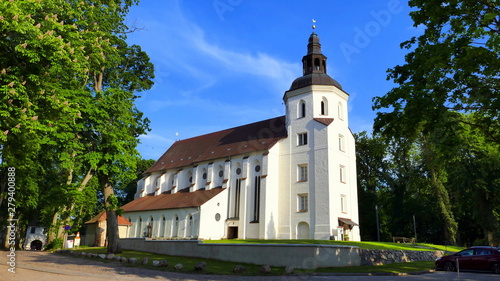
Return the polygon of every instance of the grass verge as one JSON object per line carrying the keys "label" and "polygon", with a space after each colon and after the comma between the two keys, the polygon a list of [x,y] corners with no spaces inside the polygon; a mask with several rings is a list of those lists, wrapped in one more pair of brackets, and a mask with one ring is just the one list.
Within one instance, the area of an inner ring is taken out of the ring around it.
{"label": "grass verge", "polygon": [[[125,250],[117,256],[123,256],[129,258],[137,258],[139,264],[143,257],[148,257],[149,261],[148,265],[136,264],[126,264],[126,266],[144,268],[163,271],[189,273],[217,274],[228,275],[236,275],[233,271],[235,265],[241,265],[246,268],[246,272],[238,275],[247,275],[251,276],[260,275],[284,275],[284,267],[272,267],[271,273],[267,274],[260,273],[260,265],[247,264],[195,258],[162,255],[136,251]],[[305,274],[310,273],[367,273],[384,274],[419,272],[434,269],[434,261],[419,261],[421,262],[397,263],[375,266],[341,267],[323,268],[311,270],[307,269],[295,269],[295,273],[301,273]],[[106,248],[85,247],[73,250],[76,252],[83,252],[101,254],[106,254]],[[152,261],[166,259],[170,265],[166,268],[156,267],[152,267]],[[207,266],[206,270],[202,272],[194,270],[194,266],[201,261],[207,262]],[[177,271],[173,268],[176,263],[183,263],[183,270]],[[112,262],[109,260],[104,260],[98,259],[106,263]]]}
{"label": "grass verge", "polygon": [[236,239],[232,240],[204,240],[203,243],[233,243],[238,244],[242,243],[253,244],[318,244],[331,245],[352,246],[356,246],[361,249],[376,250],[402,250],[425,251],[436,251],[440,250],[454,252],[460,251],[465,248],[454,246],[446,246],[422,243],[412,244],[385,242],[377,242],[365,241],[361,242],[353,241],[319,240],[310,240],[306,239],[296,240],[270,240],[248,239],[241,240]]}

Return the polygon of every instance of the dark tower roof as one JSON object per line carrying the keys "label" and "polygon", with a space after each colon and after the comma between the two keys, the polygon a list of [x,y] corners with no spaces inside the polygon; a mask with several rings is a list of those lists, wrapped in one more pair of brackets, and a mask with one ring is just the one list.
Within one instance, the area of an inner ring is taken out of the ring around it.
{"label": "dark tower roof", "polygon": [[335,86],[340,89],[342,89],[341,85],[327,74],[327,67],[326,63],[327,57],[322,54],[320,40],[318,35],[313,32],[310,36],[308,41],[307,50],[308,48],[307,54],[302,58],[303,66],[303,76],[298,78],[294,80],[289,90],[289,91],[311,85],[331,85]]}

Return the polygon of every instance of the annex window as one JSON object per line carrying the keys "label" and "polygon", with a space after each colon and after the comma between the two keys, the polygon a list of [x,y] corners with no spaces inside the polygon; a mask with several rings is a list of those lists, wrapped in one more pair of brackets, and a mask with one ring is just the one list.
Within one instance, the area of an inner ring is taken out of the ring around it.
{"label": "annex window", "polygon": [[340,178],[340,182],[345,183],[346,181],[346,167],[342,165],[339,168]]}
{"label": "annex window", "polygon": [[307,137],[308,137],[307,133],[299,133],[298,136],[298,146],[308,145],[308,141]]}
{"label": "annex window", "polygon": [[306,105],[305,101],[301,100],[299,103],[298,110],[298,118],[304,118],[306,115]]}
{"label": "annex window", "polygon": [[298,212],[307,212],[308,210],[308,194],[298,194]]}
{"label": "annex window", "polygon": [[344,152],[345,150],[345,140],[343,135],[339,134],[339,150]]}
{"label": "annex window", "polygon": [[298,181],[303,182],[307,181],[308,179],[308,165],[306,164],[302,164],[298,165]]}
{"label": "annex window", "polygon": [[347,213],[347,196],[345,195],[341,195],[340,200],[340,205],[342,214],[343,213]]}

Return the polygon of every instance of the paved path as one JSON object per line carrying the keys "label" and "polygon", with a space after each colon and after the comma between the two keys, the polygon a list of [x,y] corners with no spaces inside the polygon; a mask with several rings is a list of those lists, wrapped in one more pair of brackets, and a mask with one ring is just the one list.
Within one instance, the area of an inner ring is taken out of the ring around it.
{"label": "paved path", "polygon": [[79,258],[45,252],[25,251],[16,251],[16,273],[11,273],[7,271],[9,267],[6,262],[7,258],[7,252],[0,252],[0,280],[11,281],[29,281],[33,280],[40,281],[85,281],[122,280],[155,281],[159,280],[208,281],[227,281],[231,280],[244,281],[256,280],[260,281],[283,280],[297,281],[308,280],[321,281],[325,280],[352,281],[356,280],[385,281],[408,281],[419,280],[432,281],[436,280],[455,281],[483,281],[500,280],[500,276],[488,273],[460,273],[460,279],[457,273],[440,272],[409,276],[266,276],[225,276],[185,274],[128,267],[122,266],[119,262],[103,263],[99,261]]}

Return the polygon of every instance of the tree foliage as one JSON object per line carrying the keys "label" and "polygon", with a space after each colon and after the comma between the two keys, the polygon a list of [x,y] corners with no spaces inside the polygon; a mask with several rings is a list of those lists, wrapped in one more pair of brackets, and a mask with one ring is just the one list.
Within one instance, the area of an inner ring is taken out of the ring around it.
{"label": "tree foliage", "polygon": [[411,39],[401,44],[403,48],[411,50],[406,56],[406,63],[389,70],[389,78],[399,85],[384,96],[375,98],[375,109],[389,109],[385,112],[378,112],[374,128],[394,134],[413,135],[415,127],[430,131],[435,123],[443,118],[444,112],[451,111],[466,113],[480,113],[483,118],[477,118],[474,124],[484,130],[495,142],[500,142],[498,137],[499,127],[498,121],[500,104],[499,94],[500,88],[500,7],[496,1],[490,0],[467,1],[449,0],[413,0],[408,3],[417,10],[410,13],[415,26],[423,26],[425,30],[423,35]]}
{"label": "tree foliage", "polygon": [[[470,244],[472,237],[487,236],[488,243],[492,244],[499,225],[498,209],[493,204],[478,205],[487,198],[491,200],[490,193],[498,190],[497,173],[489,169],[497,165],[491,153],[500,145],[500,46],[500,6],[493,0],[464,1],[454,0],[410,0],[409,5],[416,9],[410,13],[416,27],[424,27],[423,34],[402,43],[401,47],[409,50],[404,63],[389,70],[388,78],[399,85],[381,97],[374,98],[374,109],[378,110],[374,126],[376,136],[379,132],[389,140],[400,140],[417,147],[418,173],[421,183],[423,195],[432,196],[433,208],[443,226],[442,233],[450,243],[465,241]],[[470,219],[480,212],[490,219],[487,229],[483,229],[478,233],[467,233],[463,225],[479,227],[480,223],[471,223]],[[460,196],[465,189],[475,195],[467,198]],[[478,210],[471,210],[461,199],[477,206]],[[485,168],[484,173],[472,168],[465,163]],[[403,181],[405,185],[413,185],[409,177]],[[481,180],[469,180],[477,175]],[[477,136],[482,141],[471,141]]]}
{"label": "tree foliage", "polygon": [[[139,3],[134,0],[46,0],[24,0],[20,1],[1,1],[0,6],[0,99],[0,147],[1,159],[0,176],[5,177],[5,167],[15,166],[20,176],[17,184],[24,186],[16,194],[17,211],[20,221],[41,220],[47,225],[54,225],[54,235],[58,234],[59,224],[73,224],[77,229],[88,218],[96,213],[98,185],[106,195],[113,195],[113,184],[133,178],[136,163],[140,158],[136,149],[139,135],[147,131],[149,122],[134,105],[139,92],[152,87],[153,67],[147,55],[139,46],[127,44],[125,40],[128,28],[123,22],[130,6]],[[3,183],[0,195],[4,196],[5,185]],[[77,217],[76,222],[68,219]],[[0,197],[1,206],[4,197]]]}

